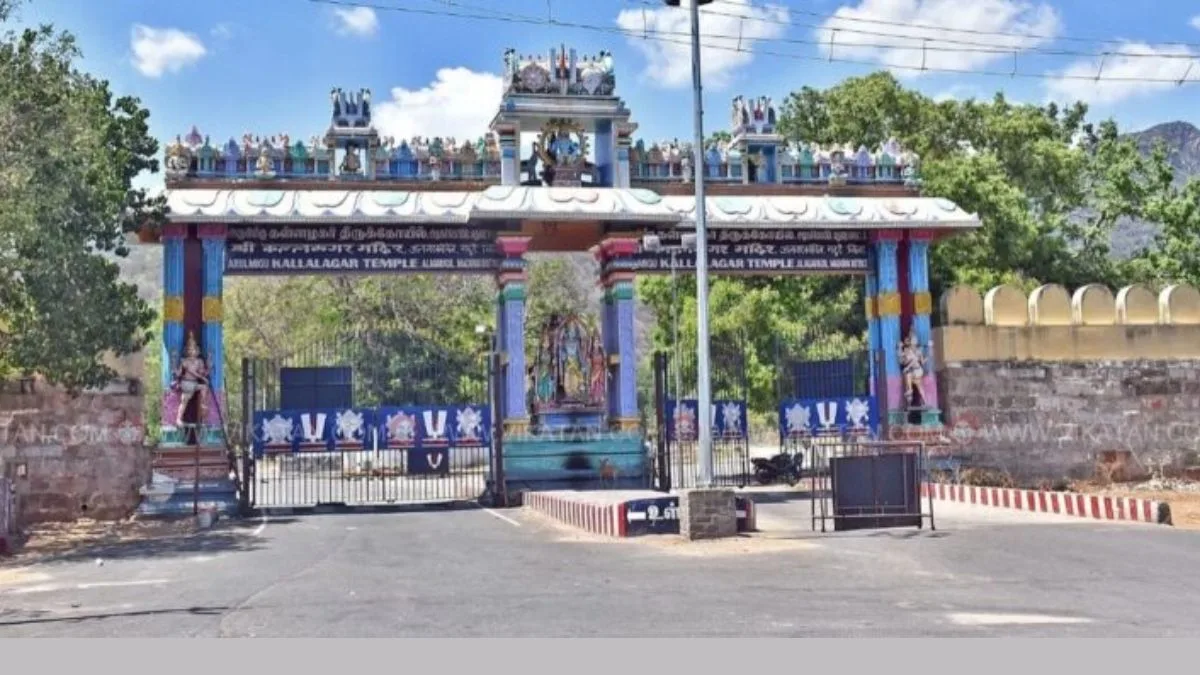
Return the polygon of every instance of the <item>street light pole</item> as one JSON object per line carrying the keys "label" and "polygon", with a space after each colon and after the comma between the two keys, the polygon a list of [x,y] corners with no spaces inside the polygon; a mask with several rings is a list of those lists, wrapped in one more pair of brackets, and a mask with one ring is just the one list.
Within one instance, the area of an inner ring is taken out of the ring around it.
{"label": "street light pole", "polygon": [[691,0],[690,10],[691,26],[691,47],[694,112],[694,124],[695,210],[697,300],[697,335],[698,440],[698,466],[697,485],[702,488],[711,487],[713,476],[711,394],[709,340],[706,210],[704,178],[704,148],[700,40],[699,4],[707,4],[712,0]]}

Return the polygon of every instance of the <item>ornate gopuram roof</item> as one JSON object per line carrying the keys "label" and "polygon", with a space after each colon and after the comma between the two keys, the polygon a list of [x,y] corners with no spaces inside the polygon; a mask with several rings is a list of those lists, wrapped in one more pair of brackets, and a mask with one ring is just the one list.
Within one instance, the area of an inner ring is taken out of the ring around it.
{"label": "ornate gopuram roof", "polygon": [[732,98],[727,132],[712,136],[700,150],[676,139],[636,139],[637,125],[617,92],[613,58],[607,51],[588,57],[562,45],[532,56],[505,51],[502,94],[490,127],[463,137],[391,137],[375,129],[371,91],[334,89],[330,91],[328,127],[306,141],[286,133],[251,134],[215,141],[195,128],[165,146],[164,164],[170,219],[178,223],[333,224],[482,226],[508,232],[550,231],[546,245],[583,246],[610,232],[694,227],[696,162],[702,164],[709,222],[713,228],[844,229],[927,229],[942,233],[978,227],[979,219],[946,200],[921,196],[921,157],[893,139],[808,141],[785,134],[785,121],[768,96]]}

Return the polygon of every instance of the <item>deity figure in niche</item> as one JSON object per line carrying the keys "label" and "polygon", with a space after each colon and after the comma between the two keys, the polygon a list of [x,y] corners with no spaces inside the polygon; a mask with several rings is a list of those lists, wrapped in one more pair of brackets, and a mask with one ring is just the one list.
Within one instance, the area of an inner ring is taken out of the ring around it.
{"label": "deity figure in niche", "polygon": [[900,344],[900,364],[903,378],[904,398],[910,408],[914,408],[924,405],[926,400],[923,384],[925,357],[922,347],[918,344],[915,332],[910,330],[908,337]]}
{"label": "deity figure in niche", "polygon": [[537,410],[571,409],[601,407],[604,403],[607,385],[607,377],[605,356],[598,334],[578,317],[553,315],[542,326],[532,374],[533,399]]}
{"label": "deity figure in niche", "polygon": [[[548,368],[538,369],[535,365],[533,376],[537,402],[543,404],[552,402],[555,398],[556,390],[554,372]],[[551,348],[545,336],[541,345],[537,362],[545,365],[551,361]]]}
{"label": "deity figure in niche", "polygon": [[566,321],[563,327],[559,346],[560,354],[561,382],[565,398],[578,401],[584,400],[587,386],[584,373],[585,367],[582,338],[578,323],[574,321]]}
{"label": "deity figure in niche", "polygon": [[189,333],[183,358],[178,360],[173,369],[174,381],[171,386],[179,393],[179,407],[174,421],[177,426],[184,424],[184,415],[191,400],[197,396],[197,420],[204,420],[207,407],[207,396],[209,384],[209,368],[201,354],[194,333]]}
{"label": "deity figure in niche", "polygon": [[589,403],[597,405],[601,404],[605,401],[607,386],[607,370],[603,351],[594,337],[590,349],[590,357],[591,381],[589,391]]}

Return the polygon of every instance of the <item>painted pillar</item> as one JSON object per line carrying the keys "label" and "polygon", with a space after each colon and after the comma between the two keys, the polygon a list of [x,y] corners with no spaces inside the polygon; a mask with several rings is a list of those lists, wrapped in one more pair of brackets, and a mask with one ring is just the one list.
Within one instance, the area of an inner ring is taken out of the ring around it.
{"label": "painted pillar", "polygon": [[223,443],[223,420],[227,410],[224,381],[223,318],[223,278],[225,266],[226,226],[222,224],[207,224],[198,226],[198,233],[203,249],[203,288],[202,311],[203,335],[201,343],[210,374],[211,391],[206,418],[203,422],[205,427],[204,442],[211,444]]}
{"label": "painted pillar", "polygon": [[636,124],[625,122],[615,124],[615,160],[612,175],[612,187],[619,188],[630,188],[631,175],[630,164],[630,152],[632,145],[632,135],[637,128]]}
{"label": "painted pillar", "polygon": [[868,252],[868,272],[865,278],[865,310],[868,326],[868,347],[869,393],[872,397],[877,396],[878,356],[880,349],[879,326],[879,319],[876,304],[878,289],[877,273],[875,267],[875,256],[873,251]]}
{"label": "painted pillar", "polygon": [[602,315],[604,340],[610,366],[608,386],[608,412],[610,425],[617,430],[630,431],[640,429],[640,419],[637,401],[637,357],[634,340],[635,275],[632,269],[632,257],[637,251],[638,243],[635,239],[615,238],[601,241],[599,252],[605,307]]}
{"label": "painted pillar", "polygon": [[179,403],[178,394],[171,389],[174,365],[182,355],[185,337],[184,320],[184,247],[188,229],[186,224],[172,224],[164,225],[162,236],[163,254],[163,323],[161,353],[162,387],[163,396],[161,409],[162,410],[163,443],[181,443],[182,439],[174,425]]}
{"label": "painted pillar", "polygon": [[513,124],[501,124],[494,127],[500,152],[501,184],[513,186],[520,184],[519,127]]}
{"label": "painted pillar", "polygon": [[599,187],[613,187],[616,174],[615,160],[616,154],[616,141],[613,131],[613,121],[605,119],[599,120],[595,123],[594,141],[595,145],[595,159],[594,164],[597,170],[596,182]]}
{"label": "painted pillar", "polygon": [[525,299],[527,275],[524,255],[528,248],[530,237],[498,237],[497,246],[503,257],[497,277],[498,289],[497,344],[502,353],[506,368],[504,384],[504,409],[498,413],[502,418],[506,434],[523,434],[528,432],[529,421],[526,385],[527,381],[527,371],[525,353]]}
{"label": "painted pillar", "polygon": [[918,343],[924,351],[926,359],[922,384],[924,389],[926,410],[922,413],[922,424],[937,424],[940,418],[936,377],[936,365],[933,359],[932,333],[931,324],[932,302],[929,283],[929,248],[934,234],[927,230],[913,230],[909,232],[908,251],[908,286],[912,302],[911,329],[915,334]]}
{"label": "painted pillar", "polygon": [[899,349],[901,341],[900,321],[901,303],[899,290],[898,249],[902,233],[898,231],[885,230],[875,233],[874,247],[875,251],[877,292],[875,306],[878,317],[879,348],[883,354],[886,410],[890,424],[904,424],[906,415],[905,406],[900,394],[902,388],[899,361]]}

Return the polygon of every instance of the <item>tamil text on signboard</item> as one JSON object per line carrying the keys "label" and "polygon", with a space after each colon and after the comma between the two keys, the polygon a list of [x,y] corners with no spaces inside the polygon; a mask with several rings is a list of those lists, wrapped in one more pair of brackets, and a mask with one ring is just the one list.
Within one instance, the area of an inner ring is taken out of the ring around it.
{"label": "tamil text on signboard", "polygon": [[278,227],[251,225],[234,225],[229,227],[227,243],[226,273],[231,275],[274,274],[433,272],[491,273],[497,269],[501,257],[496,248],[494,230],[456,226],[385,227],[357,224],[353,225],[293,225]]}
{"label": "tamil text on signboard", "polygon": [[[713,229],[707,234],[708,243],[709,269],[715,272],[744,273],[866,272],[868,268],[868,232],[857,230],[717,229]],[[661,249],[653,251],[642,248],[634,257],[633,269],[648,272],[671,271],[673,248],[676,269],[683,271],[695,267],[695,251],[680,250],[681,231],[660,232]]]}

